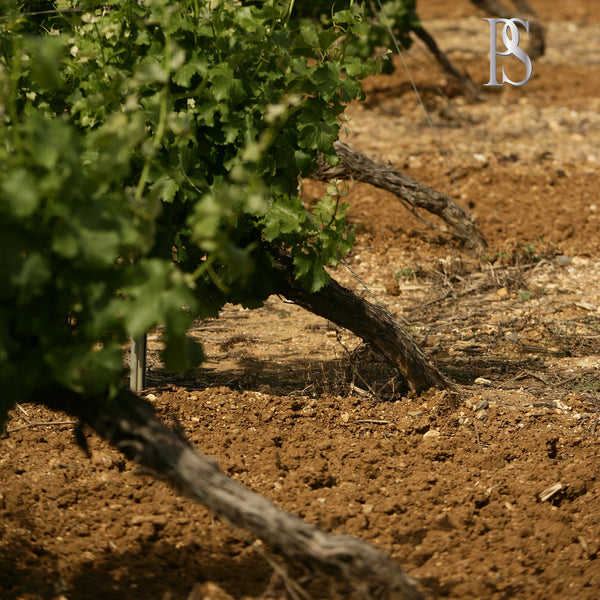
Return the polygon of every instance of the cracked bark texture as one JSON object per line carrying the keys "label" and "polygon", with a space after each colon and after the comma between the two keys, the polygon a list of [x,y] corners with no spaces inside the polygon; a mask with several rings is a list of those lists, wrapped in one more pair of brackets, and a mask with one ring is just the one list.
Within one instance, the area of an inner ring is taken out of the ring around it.
{"label": "cracked bark texture", "polygon": [[275,259],[279,275],[275,291],[288,299],[314,313],[325,318],[342,327],[351,331],[368,343],[378,352],[385,357],[389,364],[397,368],[407,382],[412,391],[420,393],[431,388],[445,389],[451,387],[449,382],[425,355],[407,332],[383,307],[369,302],[337,283],[333,278],[318,292],[308,293],[294,277],[291,256],[286,251],[270,245],[267,249]]}
{"label": "cracked bark texture", "polygon": [[84,397],[63,388],[56,387],[37,391],[36,399],[57,410],[63,410],[77,417],[114,445],[130,459],[142,465],[150,467],[177,485],[231,525],[243,528],[262,540],[291,564],[305,567],[331,582],[332,590],[341,587],[346,590],[346,597],[383,600],[419,600],[423,598],[412,579],[386,555],[360,539],[345,535],[329,534],[293,515],[278,508],[264,497],[246,488],[222,472],[215,461],[203,455],[188,441],[164,425],[157,417],[149,402],[124,389],[111,401],[101,398]]}
{"label": "cracked bark texture", "polygon": [[336,179],[353,180],[365,182],[394,194],[412,210],[423,209],[441,218],[449,227],[453,236],[460,241],[466,251],[474,255],[482,255],[487,247],[487,243],[471,215],[442,193],[399,171],[390,165],[374,161],[364,153],[354,150],[347,144],[338,140],[334,145],[336,153],[342,160],[341,164],[335,167],[322,163],[311,177],[325,181]]}

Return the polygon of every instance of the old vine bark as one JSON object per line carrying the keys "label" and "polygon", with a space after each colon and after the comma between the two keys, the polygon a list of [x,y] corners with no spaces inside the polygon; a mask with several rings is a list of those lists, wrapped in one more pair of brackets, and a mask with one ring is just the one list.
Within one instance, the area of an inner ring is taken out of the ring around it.
{"label": "old vine bark", "polygon": [[440,372],[427,358],[405,330],[382,308],[363,299],[331,279],[325,287],[314,293],[308,293],[294,277],[291,256],[281,249],[269,246],[269,252],[274,256],[279,276],[276,286],[276,292],[297,304],[351,331],[368,343],[388,360],[390,364],[398,369],[413,391],[419,393],[434,387],[442,389],[447,388],[451,385]]}
{"label": "old vine bark", "polygon": [[216,514],[231,524],[248,530],[293,564],[302,565],[328,577],[332,584],[343,584],[362,598],[374,598],[392,600],[418,600],[423,598],[413,582],[390,558],[363,541],[346,535],[328,534],[296,516],[279,509],[265,498],[247,489],[223,473],[214,461],[204,456],[186,440],[180,438],[157,418],[151,404],[125,389],[110,403],[101,398],[85,398],[62,388],[41,390],[36,397],[53,409],[65,410],[86,423],[130,458],[140,464],[151,467],[185,489]]}
{"label": "old vine bark", "polygon": [[352,149],[348,144],[338,140],[335,144],[336,153],[342,160],[341,164],[335,167],[323,163],[311,177],[326,181],[336,178],[362,181],[395,194],[402,201],[412,209],[424,209],[442,218],[452,230],[452,235],[462,242],[464,249],[473,254],[480,255],[486,250],[487,243],[471,216],[447,196],[386,164],[376,162],[363,153]]}

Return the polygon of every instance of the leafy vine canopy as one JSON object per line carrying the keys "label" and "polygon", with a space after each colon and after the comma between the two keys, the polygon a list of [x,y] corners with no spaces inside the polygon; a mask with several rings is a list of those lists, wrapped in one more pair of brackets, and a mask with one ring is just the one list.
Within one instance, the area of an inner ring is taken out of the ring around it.
{"label": "leafy vine canopy", "polygon": [[[333,181],[321,201],[307,208],[297,193],[301,176],[311,173],[320,157],[334,165],[338,160],[333,148],[347,103],[362,96],[361,80],[380,69],[382,61],[371,58],[377,40],[371,19],[359,2],[341,2],[319,8],[310,3],[275,0],[244,2],[229,0],[109,0],[99,5],[88,0],[22,1],[6,1],[0,11],[0,379],[6,392],[0,401],[0,423],[14,403],[56,383],[84,395],[114,396],[123,383],[122,348],[128,339],[158,325],[164,327],[164,364],[170,371],[191,368],[202,360],[201,347],[185,335],[193,319],[217,315],[224,302],[233,301],[255,308],[270,294],[273,269],[268,244],[285,247],[292,253],[296,276],[310,292],[319,289],[329,281],[324,266],[335,264],[354,242],[346,223],[342,189]],[[402,8],[405,30],[414,21],[413,4]]]}

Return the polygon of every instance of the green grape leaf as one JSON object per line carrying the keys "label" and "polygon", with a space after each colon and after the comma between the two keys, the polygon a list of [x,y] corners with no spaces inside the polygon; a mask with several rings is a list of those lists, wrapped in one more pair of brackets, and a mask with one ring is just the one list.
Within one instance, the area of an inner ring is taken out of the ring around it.
{"label": "green grape leaf", "polygon": [[[281,234],[297,233],[301,231],[303,223],[306,221],[306,215],[300,201],[291,203],[287,203],[281,200],[276,200],[268,211],[263,220],[263,235],[267,241],[273,241]],[[298,204],[300,204],[301,209],[299,210]]]}
{"label": "green grape leaf", "polygon": [[328,283],[330,279],[322,264],[315,260],[314,256],[306,255],[297,255],[293,257],[293,263],[295,267],[295,273],[297,278],[305,284],[309,292],[313,293],[318,291]]}
{"label": "green grape leaf", "polygon": [[21,293],[26,296],[30,296],[41,292],[45,289],[45,285],[52,279],[52,273],[47,259],[39,253],[30,253],[22,260],[20,271],[14,273],[12,282],[16,287],[21,288]]}
{"label": "green grape leaf", "polygon": [[211,83],[210,87],[212,94],[217,101],[229,100],[234,102],[239,100],[240,95],[244,92],[240,81],[236,79],[232,70],[227,64],[219,64],[208,70],[208,76]]}
{"label": "green grape leaf", "polygon": [[189,87],[193,76],[197,74],[204,78],[206,76],[208,69],[208,59],[205,57],[198,56],[197,52],[194,52],[191,57],[182,64],[175,72],[172,77],[173,81],[178,85],[185,87]]}
{"label": "green grape leaf", "polygon": [[169,203],[173,202],[176,195],[180,188],[180,184],[166,174],[162,174],[153,183],[150,188],[153,192],[157,194],[161,201]]}
{"label": "green grape leaf", "polygon": [[104,230],[94,230],[81,227],[79,231],[82,255],[92,268],[110,267],[114,262],[117,257],[120,240],[119,235],[116,231]]}
{"label": "green grape leaf", "polygon": [[10,173],[6,173],[3,178],[1,189],[2,207],[0,204],[0,210],[4,209],[8,209],[9,213],[16,218],[25,218],[31,216],[36,210],[38,206],[39,200],[34,178],[29,174],[25,168],[17,168]]}

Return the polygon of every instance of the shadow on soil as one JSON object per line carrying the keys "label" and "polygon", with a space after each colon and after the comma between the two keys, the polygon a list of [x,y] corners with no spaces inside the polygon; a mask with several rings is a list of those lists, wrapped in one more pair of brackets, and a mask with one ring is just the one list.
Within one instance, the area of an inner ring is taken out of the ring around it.
{"label": "shadow on soil", "polygon": [[352,392],[352,385],[381,400],[389,401],[399,399],[409,391],[396,369],[365,351],[362,356],[357,356],[324,360],[291,360],[281,363],[270,360],[242,357],[237,360],[237,367],[232,369],[214,369],[203,367],[174,376],[155,369],[148,373],[148,386],[161,391],[173,390],[173,385],[184,387],[189,390],[201,390],[216,386],[224,386],[242,391],[256,391],[281,395],[346,395]]}
{"label": "shadow on soil", "polygon": [[[4,590],[2,600],[16,600],[22,598],[33,600],[68,596],[69,600],[121,600],[125,597],[129,600],[155,600],[186,599],[197,582],[212,581],[235,598],[260,596],[265,590],[265,581],[269,581],[272,569],[258,553],[243,551],[236,556],[233,549],[231,558],[223,560],[222,553],[217,557],[197,543],[178,548],[163,542],[144,542],[138,552],[108,553],[102,560],[86,563],[66,582],[60,574],[59,564],[64,558],[49,554],[33,544],[24,541],[19,544],[12,546],[10,556],[0,554],[0,589]],[[231,572],[237,572],[238,578],[231,578]]]}
{"label": "shadow on soil", "polygon": [[[159,369],[151,370],[148,375],[148,386],[159,391],[173,391],[178,387],[184,387],[190,391],[224,385],[232,390],[261,392],[282,395],[303,395],[310,396],[333,395],[366,395],[377,401],[397,401],[409,393],[408,387],[396,370],[383,361],[366,353],[361,357],[347,357],[328,360],[293,360],[281,362],[251,358],[239,358],[237,368],[227,369],[213,369],[204,367],[174,376]],[[503,389],[521,388],[537,390],[541,384],[554,386],[557,390],[596,393],[600,390],[600,380],[597,373],[587,368],[571,368],[564,372],[554,367],[548,357],[524,356],[510,358],[482,354],[478,356],[471,354],[464,356],[442,357],[433,352],[432,356],[436,365],[453,384],[471,386],[477,378],[490,378]]]}

